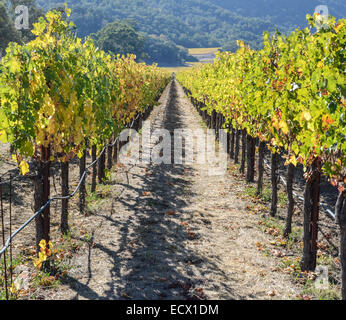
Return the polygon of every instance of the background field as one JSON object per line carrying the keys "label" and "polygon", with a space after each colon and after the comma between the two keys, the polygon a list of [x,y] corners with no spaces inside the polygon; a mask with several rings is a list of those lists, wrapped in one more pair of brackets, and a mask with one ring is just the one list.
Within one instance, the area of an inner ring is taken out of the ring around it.
{"label": "background field", "polygon": [[205,54],[214,53],[221,49],[220,47],[215,47],[217,48],[190,48],[188,49],[188,53],[191,55],[196,55]]}

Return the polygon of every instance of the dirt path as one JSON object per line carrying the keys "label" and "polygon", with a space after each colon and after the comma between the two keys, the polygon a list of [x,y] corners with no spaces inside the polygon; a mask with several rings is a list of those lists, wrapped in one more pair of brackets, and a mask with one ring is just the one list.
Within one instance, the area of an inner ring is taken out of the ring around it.
{"label": "dirt path", "polygon": [[[277,263],[274,257],[267,257],[261,252],[257,250],[256,243],[268,241],[267,236],[257,228],[258,217],[248,214],[245,209],[248,204],[235,196],[238,183],[229,174],[218,176],[209,175],[210,165],[142,165],[119,167],[115,179],[109,185],[108,195],[97,205],[94,215],[84,218],[83,225],[91,237],[90,245],[86,245],[72,260],[72,267],[64,284],[56,289],[41,289],[36,295],[46,299],[293,299],[299,294],[299,290],[290,280],[288,275],[274,271]],[[155,108],[149,119],[154,129],[161,128],[172,130],[176,128],[203,129],[201,119],[185,95],[182,88],[175,80],[166,89],[160,101],[161,105]]]}

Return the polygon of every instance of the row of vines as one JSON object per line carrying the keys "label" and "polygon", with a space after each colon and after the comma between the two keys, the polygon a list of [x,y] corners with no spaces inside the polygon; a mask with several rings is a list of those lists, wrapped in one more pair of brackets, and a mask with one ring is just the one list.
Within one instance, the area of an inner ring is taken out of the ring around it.
{"label": "row of vines", "polygon": [[[77,156],[80,160],[81,177],[86,170],[86,157],[89,150],[93,161],[101,154],[99,164],[98,177],[101,182],[105,175],[105,152],[101,152],[107,144],[112,148],[110,142],[115,140],[121,131],[135,121],[142,119],[155,104],[169,80],[169,75],[163,72],[155,66],[149,66],[135,61],[135,56],[116,56],[106,53],[95,46],[92,40],[88,38],[83,41],[75,35],[73,23],[66,20],[65,15],[70,16],[70,11],[66,6],[65,13],[53,10],[49,12],[36,23],[32,31],[36,36],[35,40],[23,45],[11,43],[6,50],[6,54],[0,62],[0,143],[10,143],[13,156],[23,175],[28,174],[33,179],[34,189],[34,209],[36,213],[50,200],[50,168],[54,162],[61,162],[62,196],[67,196],[69,192],[68,180],[69,162]],[[50,225],[49,206],[35,219],[36,227],[36,247],[39,254],[41,240],[48,244],[50,239]],[[62,233],[68,233],[68,219],[67,198],[62,201],[61,226]],[[85,200],[85,181],[80,188],[80,208],[84,210]],[[92,188],[95,192],[96,180],[96,166],[93,165]]]}
{"label": "row of vines", "polygon": [[289,203],[285,234],[290,234],[294,202],[292,191],[292,184],[295,167],[300,164],[304,167],[306,183],[304,195],[304,226],[302,270],[315,270],[316,264],[318,225],[318,215],[320,192],[319,187],[321,174],[325,175],[335,187],[339,188],[339,195],[335,208],[335,215],[340,228],[340,254],[342,270],[342,297],[346,299],[346,150],[345,59],[346,23],[344,19],[336,21],[331,16],[327,25],[321,25],[321,15],[307,16],[310,27],[302,30],[298,29],[286,37],[276,31],[274,35],[264,34],[264,49],[256,52],[240,41],[237,53],[219,53],[213,64],[204,65],[178,74],[177,79],[183,85],[195,104],[210,123],[210,127],[216,127],[220,124],[229,129],[231,156],[239,154],[239,140],[242,139],[243,155],[247,153],[247,159],[242,158],[240,171],[244,171],[245,161],[247,161],[246,181],[250,182],[254,181],[255,169],[255,143],[259,140],[259,162],[258,193],[262,192],[264,159],[265,146],[272,152],[271,166],[272,172],[272,198],[271,215],[275,216],[277,197],[277,174],[278,158],[280,154],[285,158],[287,169],[287,188]]}

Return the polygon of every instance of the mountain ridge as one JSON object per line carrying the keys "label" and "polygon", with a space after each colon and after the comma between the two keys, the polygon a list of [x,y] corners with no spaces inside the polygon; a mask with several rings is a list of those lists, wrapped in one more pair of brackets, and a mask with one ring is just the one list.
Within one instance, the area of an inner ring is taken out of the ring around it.
{"label": "mountain ridge", "polygon": [[[312,14],[316,6],[320,4],[318,0],[307,0],[303,1],[293,0],[289,2],[282,0],[175,0],[100,0],[96,1],[86,0],[37,0],[38,4],[46,10],[61,5],[66,2],[72,10],[71,18],[76,24],[78,28],[78,35],[82,37],[98,31],[108,23],[112,22],[116,19],[129,19],[136,22],[139,30],[156,36],[163,36],[179,45],[186,47],[210,47],[229,46],[232,50],[235,46],[235,40],[243,40],[256,50],[262,46],[262,35],[264,31],[272,31],[276,28],[287,33],[298,27],[307,27],[305,17],[307,13]],[[340,17],[346,14],[344,8],[342,0],[324,0],[328,4],[330,13]]]}

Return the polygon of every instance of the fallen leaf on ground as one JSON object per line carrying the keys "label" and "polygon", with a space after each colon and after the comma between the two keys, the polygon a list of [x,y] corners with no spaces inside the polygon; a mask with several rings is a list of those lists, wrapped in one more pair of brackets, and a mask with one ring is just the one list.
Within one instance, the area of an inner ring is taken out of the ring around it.
{"label": "fallen leaf on ground", "polygon": [[272,252],[274,256],[279,257],[283,257],[284,255],[282,251],[277,250],[273,250]]}
{"label": "fallen leaf on ground", "polygon": [[272,297],[276,295],[276,292],[274,290],[270,290],[272,291],[267,292],[267,295]]}
{"label": "fallen leaf on ground", "polygon": [[193,238],[197,235],[194,233],[190,232],[188,233],[190,238]]}

